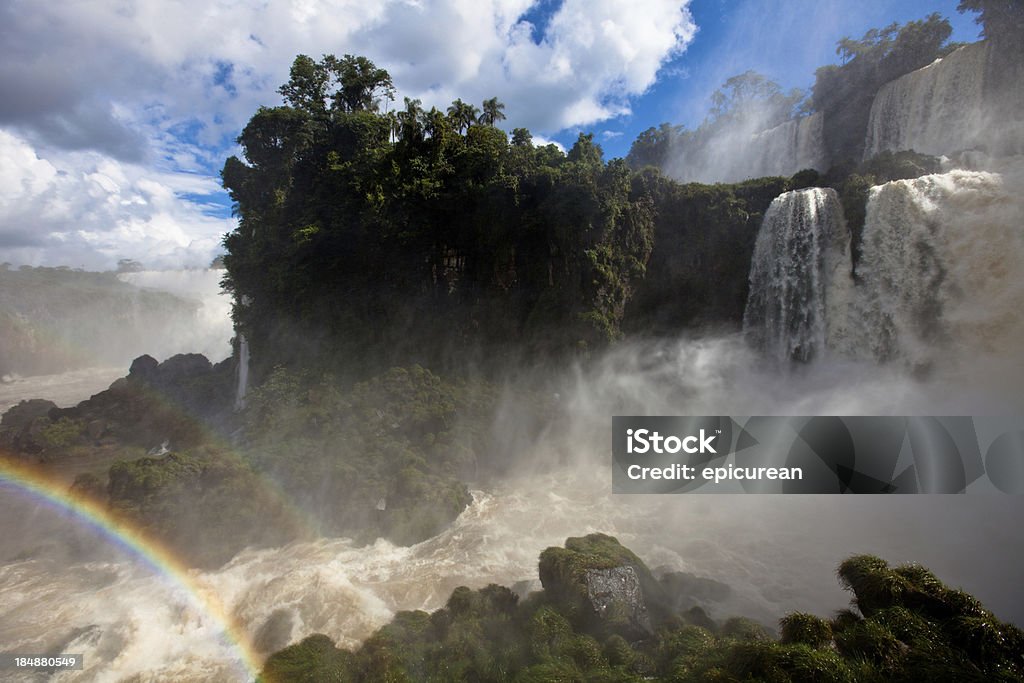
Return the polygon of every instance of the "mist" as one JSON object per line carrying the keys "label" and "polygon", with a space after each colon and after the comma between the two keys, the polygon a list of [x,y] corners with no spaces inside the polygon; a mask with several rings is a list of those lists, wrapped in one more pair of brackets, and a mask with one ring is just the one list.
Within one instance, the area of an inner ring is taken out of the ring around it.
{"label": "mist", "polygon": [[[700,603],[714,619],[743,614],[769,625],[793,609],[828,617],[850,600],[833,576],[838,562],[855,553],[873,553],[893,563],[922,562],[948,583],[976,595],[1002,619],[1024,624],[1024,598],[1018,589],[1017,567],[1024,558],[1024,543],[1012,525],[1024,512],[1021,498],[999,495],[823,496],[769,495],[611,495],[610,416],[615,414],[842,415],[979,414],[979,396],[1011,413],[1024,408],[1019,391],[985,386],[972,359],[925,380],[913,377],[908,368],[836,357],[806,366],[767,363],[739,334],[725,336],[631,342],[543,382],[552,410],[541,428],[522,417],[532,412],[511,384],[491,422],[492,457],[509,459],[508,474],[471,482],[473,502],[446,531],[407,548],[379,539],[367,547],[347,538],[320,538],[275,548],[245,550],[221,568],[200,572],[198,581],[219,596],[263,655],[313,633],[324,633],[344,647],[355,647],[400,610],[441,608],[455,586],[518,585],[524,590],[538,589],[536,568],[538,553],[570,536],[600,531],[614,536],[659,571],[683,571],[726,584],[725,594]],[[5,604],[37,606],[4,623],[3,640],[29,649],[62,645],[65,651],[84,651],[91,665],[80,680],[116,680],[139,672],[158,672],[162,680],[221,677],[232,654],[209,636],[216,626],[163,578],[126,566],[121,551],[74,521],[22,496],[4,497],[8,533],[2,546],[7,564],[0,594]]]}
{"label": "mist", "polygon": [[218,269],[194,269],[190,270],[151,270],[121,274],[118,279],[142,289],[167,292],[196,305],[195,315],[190,319],[172,320],[166,329],[162,330],[158,338],[144,341],[153,344],[153,350],[146,352],[158,359],[163,359],[178,353],[199,353],[206,356],[211,362],[219,362],[231,354],[230,342],[234,334],[231,318],[231,298],[221,290],[221,280],[226,272]]}
{"label": "mist", "polygon": [[233,333],[230,315],[230,298],[221,292],[220,283],[224,270],[147,271],[121,274],[74,271],[67,268],[24,268],[1,272],[0,313],[5,323],[0,333],[4,345],[0,353],[0,373],[10,383],[29,375],[55,375],[69,371],[86,371],[97,368],[127,368],[134,358],[146,353],[161,360],[180,353],[201,353],[216,363],[230,355]]}

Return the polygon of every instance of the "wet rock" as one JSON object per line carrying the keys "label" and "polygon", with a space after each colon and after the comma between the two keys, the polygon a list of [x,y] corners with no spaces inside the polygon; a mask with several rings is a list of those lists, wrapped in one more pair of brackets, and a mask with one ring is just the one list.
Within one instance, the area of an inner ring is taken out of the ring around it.
{"label": "wet rock", "polygon": [[539,576],[547,596],[565,612],[574,616],[574,626],[600,638],[616,633],[629,640],[643,639],[653,633],[652,622],[662,623],[671,615],[661,613],[665,602],[660,585],[643,562],[614,538],[603,534],[592,534],[585,537],[567,539],[565,548],[548,548],[540,555]]}
{"label": "wet rock", "polygon": [[591,569],[586,571],[584,582],[589,605],[599,620],[606,623],[615,625],[615,630],[626,636],[641,637],[654,633],[652,628],[639,578],[633,567],[628,565],[606,569]]}

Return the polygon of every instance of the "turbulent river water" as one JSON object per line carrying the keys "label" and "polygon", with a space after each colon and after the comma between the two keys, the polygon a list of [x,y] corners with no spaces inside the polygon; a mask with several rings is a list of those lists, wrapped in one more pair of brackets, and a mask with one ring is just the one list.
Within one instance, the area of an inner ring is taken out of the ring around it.
{"label": "turbulent river water", "polygon": [[[1014,525],[1024,511],[1024,501],[1012,496],[755,496],[731,495],[617,496],[610,494],[609,414],[960,414],[977,411],[986,387],[974,384],[958,367],[924,381],[868,363],[836,360],[796,369],[769,367],[737,337],[624,346],[585,371],[567,372],[557,397],[561,410],[554,428],[534,439],[521,436],[513,409],[494,422],[518,465],[511,479],[474,491],[474,502],[445,533],[412,547],[397,547],[383,541],[361,548],[346,539],[325,538],[272,549],[246,550],[218,570],[191,573],[187,582],[214,596],[261,654],[318,631],[352,647],[401,609],[433,609],[443,605],[454,586],[535,581],[538,553],[570,536],[599,531],[614,535],[653,566],[685,571],[725,583],[732,590],[705,606],[715,618],[741,613],[770,624],[787,611],[802,610],[827,615],[848,603],[833,574],[837,563],[852,553],[875,553],[892,562],[920,561],[945,580],[977,595],[1000,616],[1024,624],[1024,600],[1017,581],[1024,541]],[[242,680],[247,677],[232,639],[223,637],[221,620],[176,577],[126,551],[70,513],[58,511],[7,485],[0,492],[4,532],[0,552],[0,652],[84,653],[86,669],[55,674],[58,681]],[[1021,399],[1006,394],[1002,408],[1021,414]],[[26,674],[21,680],[49,680],[46,674]],[[37,393],[26,381],[26,395]]]}

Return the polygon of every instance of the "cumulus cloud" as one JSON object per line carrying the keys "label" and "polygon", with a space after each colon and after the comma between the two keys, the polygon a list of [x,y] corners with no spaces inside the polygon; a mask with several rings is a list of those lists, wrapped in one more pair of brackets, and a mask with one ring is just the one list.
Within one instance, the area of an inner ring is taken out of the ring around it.
{"label": "cumulus cloud", "polygon": [[431,2],[405,0],[371,3],[338,0],[331,2],[238,3],[197,0],[169,3],[144,0],[133,2],[6,4],[0,11],[0,93],[0,125],[17,126],[32,142],[70,149],[91,148],[131,162],[141,159],[144,135],[147,141],[189,120],[196,122],[198,144],[215,146],[234,135],[259,104],[277,103],[276,87],[285,80],[294,54],[363,53],[391,71],[401,92],[442,108],[458,96],[472,102],[496,95],[508,104],[509,124],[551,133],[571,126],[591,124],[629,111],[629,99],[653,85],[660,66],[684,49],[697,30],[683,0],[644,0],[626,4],[612,0],[563,0],[537,40],[534,27],[524,16],[534,3],[529,0],[494,0]]}
{"label": "cumulus cloud", "polygon": [[26,140],[0,130],[0,252],[5,260],[30,264],[63,264],[90,269],[107,269],[121,258],[134,258],[153,268],[208,266],[217,250],[221,235],[231,229],[234,221],[207,214],[201,198],[218,192],[217,180],[211,177],[155,171],[141,165],[122,162],[96,152],[66,152],[51,160],[40,158]]}
{"label": "cumulus cloud", "polygon": [[[400,93],[444,109],[455,97],[477,103],[495,95],[506,104],[507,128],[523,126],[544,136],[629,113],[631,99],[652,87],[663,64],[684,50],[697,31],[684,0],[563,0],[552,9],[543,4],[544,27],[536,26],[527,18],[537,15],[538,0],[387,0],[373,4],[356,0],[295,0],[267,3],[220,0],[181,0],[177,2],[101,0],[88,3],[0,3],[0,129],[7,132],[2,144],[21,181],[38,184],[51,171],[46,190],[5,205],[0,230],[7,245],[19,234],[22,242],[54,243],[75,233],[71,225],[58,225],[58,215],[77,224],[93,215],[106,217],[108,228],[89,227],[94,246],[121,230],[127,235],[158,234],[168,243],[181,243],[180,230],[211,227],[201,207],[190,206],[179,186],[195,174],[213,176],[233,148],[233,139],[258,106],[281,102],[275,90],[285,79],[295,54],[363,54],[391,72]],[[95,196],[86,178],[101,168],[123,172],[116,192]],[[46,200],[48,218],[29,222],[29,209]],[[157,178],[148,169],[161,169],[162,195],[142,181]],[[188,222],[173,229],[171,218]]]}

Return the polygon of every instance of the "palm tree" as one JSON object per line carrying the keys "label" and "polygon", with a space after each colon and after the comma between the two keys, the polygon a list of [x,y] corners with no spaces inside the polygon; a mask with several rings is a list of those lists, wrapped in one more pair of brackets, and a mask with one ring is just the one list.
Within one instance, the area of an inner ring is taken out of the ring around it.
{"label": "palm tree", "polygon": [[479,118],[479,122],[484,125],[494,126],[497,121],[507,119],[503,112],[505,105],[499,101],[497,96],[483,101],[482,107],[483,111]]}
{"label": "palm tree", "polygon": [[404,101],[406,110],[397,112],[397,117],[400,139],[408,143],[415,143],[421,141],[423,137],[423,128],[422,123],[423,111],[420,99],[411,99],[405,96]]}
{"label": "palm tree", "polygon": [[465,102],[460,99],[456,99],[447,109],[447,113],[457,131],[461,133],[466,131],[472,125],[476,123],[479,110],[474,106]]}

